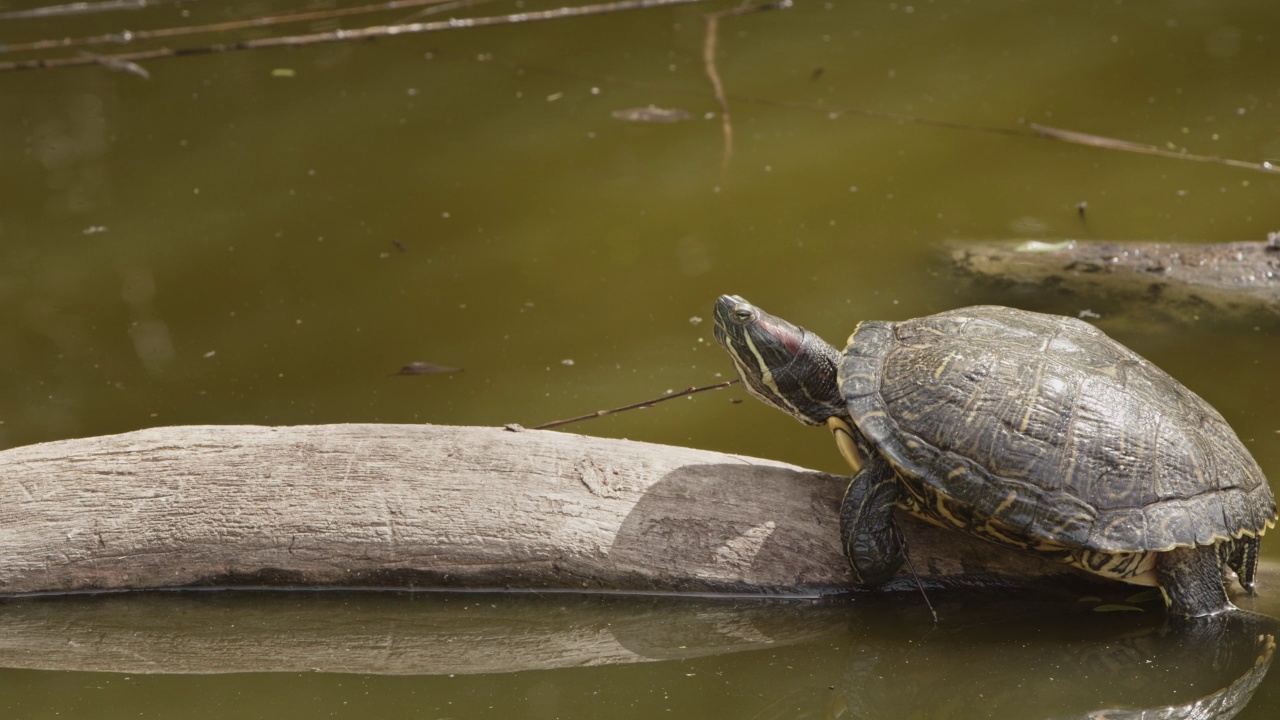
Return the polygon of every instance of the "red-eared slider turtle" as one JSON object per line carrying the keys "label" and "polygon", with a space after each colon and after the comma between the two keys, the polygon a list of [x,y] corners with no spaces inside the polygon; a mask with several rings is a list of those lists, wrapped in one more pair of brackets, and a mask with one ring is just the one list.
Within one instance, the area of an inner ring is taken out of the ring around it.
{"label": "red-eared slider turtle", "polygon": [[1274,497],[1260,468],[1218,411],[1166,373],[1087,323],[1075,319],[994,306],[969,307],[902,322],[867,321],[857,325],[843,354],[810,332],[764,312],[737,296],[720,296],[715,309],[715,337],[730,355],[749,394],[809,425],[828,424],[855,473],[841,506],[841,541],[859,586],[881,585],[896,573],[904,558],[903,541],[891,515],[894,503],[929,521],[1008,546],[1050,554],[1089,572],[1126,582],[1160,587],[1172,614],[1204,616],[1232,609],[1223,584],[1229,566],[1247,591],[1253,592],[1260,537],[1278,517]]}

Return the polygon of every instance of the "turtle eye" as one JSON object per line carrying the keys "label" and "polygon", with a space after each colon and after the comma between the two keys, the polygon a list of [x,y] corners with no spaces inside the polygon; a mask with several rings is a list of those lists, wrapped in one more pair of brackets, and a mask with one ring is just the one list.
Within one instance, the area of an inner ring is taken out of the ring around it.
{"label": "turtle eye", "polygon": [[739,306],[732,311],[733,319],[737,322],[743,324],[747,323],[753,320],[755,315],[754,309],[748,306]]}

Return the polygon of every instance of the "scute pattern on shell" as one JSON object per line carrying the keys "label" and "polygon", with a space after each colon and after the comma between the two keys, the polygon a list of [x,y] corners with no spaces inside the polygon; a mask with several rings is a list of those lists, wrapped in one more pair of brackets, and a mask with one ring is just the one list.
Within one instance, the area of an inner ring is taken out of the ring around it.
{"label": "scute pattern on shell", "polygon": [[1033,544],[1044,541],[1065,546],[1108,551],[1157,551],[1261,533],[1276,520],[1276,504],[1261,470],[1222,416],[1200,397],[1148,361],[1081,320],[984,305],[897,323],[867,321],[852,334],[840,372],[841,389],[855,424],[910,483],[954,506],[954,514],[977,517],[973,522],[997,521]]}

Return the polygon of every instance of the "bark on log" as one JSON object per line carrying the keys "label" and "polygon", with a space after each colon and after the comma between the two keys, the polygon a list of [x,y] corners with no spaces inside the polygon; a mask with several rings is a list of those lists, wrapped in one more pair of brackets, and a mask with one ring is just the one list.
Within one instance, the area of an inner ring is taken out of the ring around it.
{"label": "bark on log", "polygon": [[951,264],[958,272],[987,283],[1015,287],[1026,287],[1088,297],[1105,297],[1146,302],[1153,308],[1189,318],[1200,312],[1212,311],[1229,315],[1280,314],[1280,242],[1241,242],[1209,244],[1125,242],[994,240],[990,241],[949,241],[945,247]]}
{"label": "bark on log", "polygon": [[[837,543],[837,504],[847,479],[763,460],[683,448],[550,432],[419,425],[330,425],[287,427],[225,426],[164,427],[111,436],[45,443],[0,452],[0,594],[216,586],[523,588],[817,595],[850,590],[850,577]],[[915,568],[933,585],[1035,586],[1073,593],[1093,584],[1092,578],[1067,567],[902,518]],[[902,575],[889,589],[913,587]]]}

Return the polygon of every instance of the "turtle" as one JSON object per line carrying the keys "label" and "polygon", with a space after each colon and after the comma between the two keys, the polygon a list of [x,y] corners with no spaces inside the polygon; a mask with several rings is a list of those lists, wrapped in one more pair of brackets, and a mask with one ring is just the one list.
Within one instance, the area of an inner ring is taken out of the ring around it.
{"label": "turtle", "polygon": [[715,303],[714,336],[732,358],[743,385],[752,396],[808,425],[827,425],[854,474],[840,504],[840,540],[858,588],[878,587],[896,574],[905,558],[905,542],[892,514],[895,505],[926,521],[1013,548],[1045,554],[1098,576],[1159,588],[1171,615],[1198,618],[1236,609],[1227,595],[1228,567],[1248,594],[1254,594],[1261,536],[1278,518],[1275,500],[1263,471],[1222,416],[1210,404],[1150,362],[1083,320],[999,306],[972,306],[899,322],[867,320],[857,324],[843,353],[806,330],[762,310],[736,295],[723,295]]}

